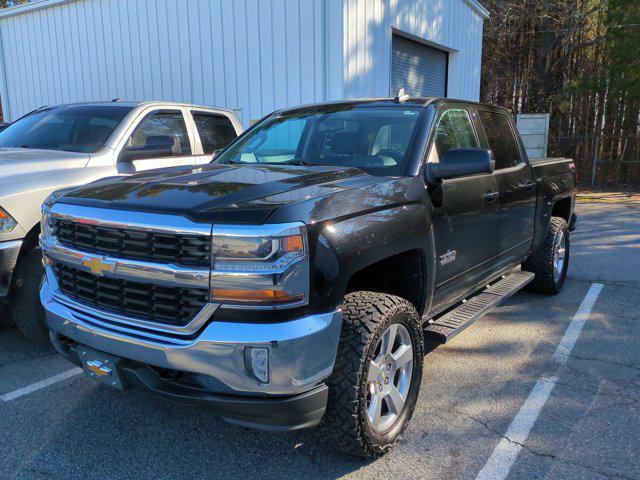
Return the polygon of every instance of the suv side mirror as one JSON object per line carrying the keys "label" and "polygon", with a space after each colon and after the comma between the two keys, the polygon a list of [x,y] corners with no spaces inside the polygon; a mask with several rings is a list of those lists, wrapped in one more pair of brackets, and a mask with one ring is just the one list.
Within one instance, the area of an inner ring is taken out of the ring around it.
{"label": "suv side mirror", "polygon": [[173,156],[173,149],[175,140],[174,137],[166,135],[160,135],[156,136],[150,136],[146,138],[145,146],[128,146],[123,149],[119,157],[119,161],[129,161],[147,159],[167,157]]}
{"label": "suv side mirror", "polygon": [[434,179],[452,178],[482,173],[492,173],[495,168],[495,162],[492,157],[491,151],[477,148],[460,148],[447,151],[440,163],[429,163],[428,166],[430,173]]}

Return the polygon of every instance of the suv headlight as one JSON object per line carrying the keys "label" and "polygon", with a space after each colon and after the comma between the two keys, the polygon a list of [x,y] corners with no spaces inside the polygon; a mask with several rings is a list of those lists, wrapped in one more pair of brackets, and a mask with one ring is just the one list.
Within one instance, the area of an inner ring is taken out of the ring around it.
{"label": "suv headlight", "polygon": [[0,232],[9,232],[13,230],[17,224],[16,220],[4,209],[0,207]]}
{"label": "suv headlight", "polygon": [[53,228],[50,211],[50,207],[46,203],[42,205],[41,210],[42,215],[41,216],[40,228],[41,230],[41,237],[43,240],[48,238],[53,235]]}
{"label": "suv headlight", "polygon": [[309,280],[308,253],[306,231],[302,223],[255,226],[213,226],[212,253],[211,298],[213,302],[223,303],[227,306],[249,306],[261,308],[280,308],[298,306],[308,302]]}

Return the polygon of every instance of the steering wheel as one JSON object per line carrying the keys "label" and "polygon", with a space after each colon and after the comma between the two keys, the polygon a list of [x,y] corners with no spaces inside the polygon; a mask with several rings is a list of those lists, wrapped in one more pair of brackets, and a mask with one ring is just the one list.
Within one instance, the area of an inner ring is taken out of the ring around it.
{"label": "steering wheel", "polygon": [[404,153],[398,150],[392,149],[384,149],[379,151],[374,155],[377,156],[388,157],[392,158],[398,165],[401,162],[404,156]]}

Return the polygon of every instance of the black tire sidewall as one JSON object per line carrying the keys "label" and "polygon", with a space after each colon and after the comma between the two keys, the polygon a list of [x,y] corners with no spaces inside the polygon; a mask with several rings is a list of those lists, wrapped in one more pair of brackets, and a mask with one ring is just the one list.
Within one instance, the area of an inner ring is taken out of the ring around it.
{"label": "black tire sidewall", "polygon": [[14,271],[10,299],[10,306],[11,318],[20,331],[28,338],[37,343],[48,343],[48,331],[42,306],[40,302],[39,293],[42,277],[44,273],[41,262],[41,250],[37,247],[22,254]]}
{"label": "black tire sidewall", "polygon": [[[370,343],[364,365],[359,388],[360,395],[359,404],[359,414],[364,439],[370,448],[378,453],[382,453],[395,444],[400,436],[407,426],[414,412],[420,389],[422,373],[423,345],[418,319],[414,319],[408,310],[398,310],[379,326],[373,339]],[[411,337],[413,352],[413,367],[411,383],[403,411],[398,419],[391,429],[382,434],[373,430],[368,420],[366,400],[367,387],[366,389],[369,362],[372,358],[375,349],[382,335],[389,326],[397,323],[403,325],[408,331]]]}

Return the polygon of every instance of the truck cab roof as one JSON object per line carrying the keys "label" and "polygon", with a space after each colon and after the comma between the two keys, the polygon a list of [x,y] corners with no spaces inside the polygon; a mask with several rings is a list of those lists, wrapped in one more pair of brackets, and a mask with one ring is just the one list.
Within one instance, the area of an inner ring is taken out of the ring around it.
{"label": "truck cab roof", "polygon": [[141,107],[167,107],[199,109],[226,112],[234,114],[234,111],[230,109],[214,107],[196,104],[177,102],[146,100],[134,101],[136,100],[128,100],[114,99],[112,100],[96,101],[78,102],[39,107],[31,112],[32,113],[47,108],[54,108],[74,106],[88,106],[111,107],[124,106],[132,108]]}

